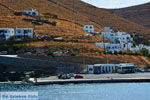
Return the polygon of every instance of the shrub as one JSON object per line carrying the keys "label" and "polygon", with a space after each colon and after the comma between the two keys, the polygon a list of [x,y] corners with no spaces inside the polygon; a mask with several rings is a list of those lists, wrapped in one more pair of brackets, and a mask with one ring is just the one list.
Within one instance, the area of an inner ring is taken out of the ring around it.
{"label": "shrub", "polygon": [[119,51],[118,54],[122,55],[124,53],[121,51]]}
{"label": "shrub", "polygon": [[114,54],[117,55],[119,53],[116,51],[114,51]]}
{"label": "shrub", "polygon": [[146,48],[142,48],[140,51],[140,52],[143,56],[147,56],[149,53],[149,52]]}
{"label": "shrub", "polygon": [[107,51],[107,54],[113,54],[113,52],[111,51]]}
{"label": "shrub", "polygon": [[48,51],[47,54],[49,56],[53,56],[54,58],[54,53],[52,51]]}
{"label": "shrub", "polygon": [[7,45],[9,44],[5,44],[1,46],[0,47],[0,51],[8,51],[8,50],[16,52],[17,51],[25,47],[25,45],[23,44],[15,44]]}
{"label": "shrub", "polygon": [[74,52],[71,52],[70,54],[71,56],[75,56],[78,55]]}
{"label": "shrub", "polygon": [[150,58],[150,54],[148,54],[147,57]]}

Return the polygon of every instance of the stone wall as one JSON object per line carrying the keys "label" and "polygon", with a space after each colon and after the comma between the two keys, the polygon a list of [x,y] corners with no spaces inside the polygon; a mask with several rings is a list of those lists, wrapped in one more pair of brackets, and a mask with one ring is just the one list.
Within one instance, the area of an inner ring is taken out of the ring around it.
{"label": "stone wall", "polygon": [[85,70],[86,70],[86,65],[74,63],[60,62],[58,60],[56,61],[52,60],[54,61],[48,60],[50,61],[46,60],[35,59],[27,58],[21,58],[23,57],[19,58],[4,57],[0,57],[0,65],[5,65],[10,67],[7,67],[7,71],[18,71],[16,72],[32,71],[38,69],[51,68],[55,69],[53,73],[79,73]]}

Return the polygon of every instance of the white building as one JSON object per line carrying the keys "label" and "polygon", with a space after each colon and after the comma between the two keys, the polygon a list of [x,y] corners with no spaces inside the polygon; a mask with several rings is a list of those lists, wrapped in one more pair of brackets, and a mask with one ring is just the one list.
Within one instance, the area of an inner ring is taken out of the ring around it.
{"label": "white building", "polygon": [[39,14],[39,12],[35,9],[31,9],[33,10],[27,10],[22,12],[23,14],[33,16],[38,16]]}
{"label": "white building", "polygon": [[111,32],[109,33],[114,33],[114,30],[109,27],[104,27],[104,32],[109,32],[107,33]]}
{"label": "white building", "polygon": [[33,38],[34,34],[34,32],[33,28],[16,28],[16,36],[19,37],[28,37]]}
{"label": "white building", "polygon": [[117,64],[96,64],[92,65],[88,65],[87,68],[87,72],[90,74],[99,74],[112,73],[116,73],[117,69]]}
{"label": "white building", "polygon": [[116,73],[132,73],[136,72],[137,68],[137,65],[136,65],[132,63],[122,63],[118,64],[99,64],[89,65],[87,66],[87,70],[88,74],[101,74]]}
{"label": "white building", "polygon": [[2,40],[6,40],[11,39],[9,38],[15,35],[15,32],[13,28],[0,28],[0,39]]}
{"label": "white building", "polygon": [[83,30],[84,32],[93,33],[95,32],[94,27],[93,25],[84,25]]}
{"label": "white building", "polygon": [[96,47],[97,46],[101,48],[104,48],[109,51],[120,51],[121,49],[121,45],[119,44],[115,44],[105,43],[101,42],[103,43],[96,43]]}
{"label": "white building", "polygon": [[137,65],[130,63],[120,63],[122,64],[118,64],[117,71],[119,73],[123,73],[121,74],[126,73],[135,73],[137,70]]}
{"label": "white building", "polygon": [[104,27],[104,32],[101,33],[101,36],[105,38],[114,43],[119,43],[123,42],[124,43],[128,43],[133,41],[133,39],[130,34],[128,34],[125,32],[115,32],[109,27]]}

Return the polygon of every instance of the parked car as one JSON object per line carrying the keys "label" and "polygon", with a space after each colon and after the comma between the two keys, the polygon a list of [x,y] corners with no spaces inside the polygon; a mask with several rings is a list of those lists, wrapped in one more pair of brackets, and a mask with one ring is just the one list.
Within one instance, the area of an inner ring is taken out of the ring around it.
{"label": "parked car", "polygon": [[145,69],[141,68],[137,69],[138,72],[145,72]]}
{"label": "parked car", "polygon": [[68,73],[70,74],[66,74],[71,77],[75,77],[77,75],[73,73]]}
{"label": "parked car", "polygon": [[76,79],[83,78],[83,76],[79,75],[75,75],[74,79],[75,78]]}
{"label": "parked car", "polygon": [[59,76],[58,74],[58,79],[70,79],[71,77],[65,74],[60,74]]}

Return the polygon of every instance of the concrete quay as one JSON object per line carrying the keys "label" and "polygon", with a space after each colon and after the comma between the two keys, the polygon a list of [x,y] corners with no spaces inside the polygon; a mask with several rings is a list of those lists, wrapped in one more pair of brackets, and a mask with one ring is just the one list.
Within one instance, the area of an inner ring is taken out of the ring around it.
{"label": "concrete quay", "polygon": [[150,82],[150,73],[136,73],[132,74],[101,74],[97,75],[89,74],[80,74],[85,77],[82,79],[73,79],[75,78],[69,79],[58,79],[57,76],[54,76],[46,78],[39,78],[38,77],[37,82],[32,81],[31,83],[34,85],[42,85],[57,84],[74,84],[89,83],[131,83],[135,82],[133,83],[138,82]]}

